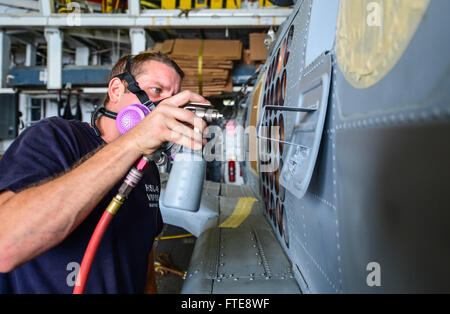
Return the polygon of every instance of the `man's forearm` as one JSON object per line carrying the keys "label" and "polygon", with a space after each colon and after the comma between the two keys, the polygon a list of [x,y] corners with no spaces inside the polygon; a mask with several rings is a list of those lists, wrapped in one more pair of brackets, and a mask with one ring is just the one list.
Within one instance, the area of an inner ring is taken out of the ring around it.
{"label": "man's forearm", "polygon": [[12,196],[0,206],[0,272],[6,272],[46,251],[59,243],[81,223],[109,190],[124,176],[130,167],[139,157],[139,153],[130,141],[124,136],[107,145],[87,160],[74,169],[59,177],[43,184],[26,189]]}

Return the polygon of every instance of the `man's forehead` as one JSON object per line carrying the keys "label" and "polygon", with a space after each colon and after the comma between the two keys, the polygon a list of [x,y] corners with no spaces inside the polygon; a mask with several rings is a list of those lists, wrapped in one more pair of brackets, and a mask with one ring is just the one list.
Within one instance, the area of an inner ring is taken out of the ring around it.
{"label": "man's forehead", "polygon": [[166,64],[158,61],[152,60],[151,60],[142,64],[140,74],[138,74],[138,76],[142,75],[151,76],[155,76],[173,78],[179,78],[179,75],[174,68],[169,65]]}
{"label": "man's forehead", "polygon": [[171,85],[175,83],[179,83],[181,79],[178,73],[170,66],[160,62],[153,60],[151,60],[142,65],[142,72],[135,78],[142,82],[142,84],[145,85],[152,83],[157,83],[162,86],[166,88],[166,85]]}

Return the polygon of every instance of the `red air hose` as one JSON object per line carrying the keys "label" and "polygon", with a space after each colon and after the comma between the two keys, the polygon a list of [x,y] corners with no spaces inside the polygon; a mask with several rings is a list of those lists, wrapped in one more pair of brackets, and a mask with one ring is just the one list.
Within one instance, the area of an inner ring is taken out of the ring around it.
{"label": "red air hose", "polygon": [[73,292],[73,294],[83,294],[89,273],[95,256],[102,238],[109,224],[114,216],[107,210],[105,210],[96,227],[92,235],[84,255]]}
{"label": "red air hose", "polygon": [[72,294],[83,294],[90,270],[101,240],[109,224],[134,187],[137,185],[142,177],[144,171],[149,164],[150,160],[149,158],[144,156],[138,162],[136,166],[129,171],[123,183],[119,189],[119,193],[114,197],[104,212],[97,225],[92,235],[82,260],[74,289]]}

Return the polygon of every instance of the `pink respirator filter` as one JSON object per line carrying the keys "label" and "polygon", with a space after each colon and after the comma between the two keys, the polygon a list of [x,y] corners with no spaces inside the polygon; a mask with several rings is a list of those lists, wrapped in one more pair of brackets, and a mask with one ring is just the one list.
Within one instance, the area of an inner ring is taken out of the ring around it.
{"label": "pink respirator filter", "polygon": [[116,124],[118,131],[119,129],[120,134],[124,134],[130,130],[145,118],[150,112],[149,108],[141,104],[132,104],[125,107],[117,114],[116,120]]}

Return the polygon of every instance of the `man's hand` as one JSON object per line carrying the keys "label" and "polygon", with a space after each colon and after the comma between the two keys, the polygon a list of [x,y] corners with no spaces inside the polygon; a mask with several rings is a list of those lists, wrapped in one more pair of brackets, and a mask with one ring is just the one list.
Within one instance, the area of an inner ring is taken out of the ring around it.
{"label": "man's hand", "polygon": [[[184,146],[194,150],[201,150],[203,141],[203,132],[206,127],[206,122],[190,111],[180,108],[182,106],[190,102],[210,103],[205,98],[195,93],[188,91],[184,91],[180,93],[164,100],[141,122],[123,136],[128,138],[134,142],[137,148],[142,155],[149,155],[153,153],[165,142],[173,142]],[[195,128],[185,125],[187,124]]]}

